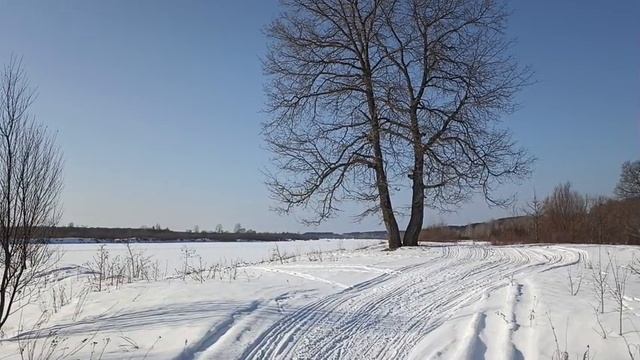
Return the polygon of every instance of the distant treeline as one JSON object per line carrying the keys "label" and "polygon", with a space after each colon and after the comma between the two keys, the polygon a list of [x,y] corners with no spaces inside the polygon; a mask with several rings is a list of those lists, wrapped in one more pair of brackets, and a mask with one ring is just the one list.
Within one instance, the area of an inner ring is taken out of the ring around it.
{"label": "distant treeline", "polygon": [[571,185],[567,183],[558,186],[551,195],[541,201],[534,198],[523,211],[525,215],[472,224],[465,226],[454,226],[436,225],[423,230],[421,234],[421,241],[480,240],[498,244],[531,243],[595,243],[640,245],[640,198],[622,198],[590,197],[572,190]]}
{"label": "distant treeline", "polygon": [[48,229],[47,236],[51,238],[86,239],[94,239],[100,241],[174,241],[178,240],[195,241],[214,241],[227,242],[243,240],[248,241],[276,241],[299,240],[312,240],[324,238],[384,238],[385,232],[368,232],[364,233],[356,232],[345,234],[338,234],[330,232],[283,233],[266,233],[250,232],[234,233],[226,232],[222,233],[212,232],[174,231],[167,229],[143,228],[117,228],[95,227],[73,227],[67,226]]}
{"label": "distant treeline", "polygon": [[[535,195],[522,211],[523,215],[461,226],[436,225],[422,230],[420,241],[480,240],[500,244],[527,243],[596,243],[640,245],[640,161],[625,163],[619,182],[614,191],[616,198],[588,196],[573,190],[570,183],[558,185],[549,196],[540,201]],[[94,239],[101,241],[241,241],[267,241],[310,240],[324,238],[353,238],[386,239],[387,235],[385,231],[354,232],[339,234],[330,232],[282,233],[259,233],[252,230],[245,230],[237,223],[238,231],[226,232],[186,231],[182,232],[163,229],[158,225],[151,228],[97,228],[71,226],[48,229],[47,234],[49,238]]]}

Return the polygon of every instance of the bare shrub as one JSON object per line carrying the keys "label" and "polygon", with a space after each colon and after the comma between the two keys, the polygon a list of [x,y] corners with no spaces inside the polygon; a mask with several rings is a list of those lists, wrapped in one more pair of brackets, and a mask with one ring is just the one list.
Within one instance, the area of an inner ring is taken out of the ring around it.
{"label": "bare shrub", "polygon": [[[125,256],[116,256],[112,257],[109,250],[106,245],[101,244],[92,259],[84,265],[89,270],[89,281],[93,288],[99,292],[103,290],[108,286],[114,286],[117,288],[125,283],[129,283],[141,280],[151,281],[152,279],[157,280],[160,278],[162,273],[158,262],[152,262],[152,256],[147,256],[143,250],[133,250],[127,242],[127,252]],[[166,269],[163,276],[166,277]]]}
{"label": "bare shrub", "polygon": [[89,262],[85,263],[85,267],[89,270],[89,278],[92,285],[98,292],[101,292],[106,284],[105,283],[107,278],[108,270],[108,265],[110,254],[109,250],[107,248],[105,244],[101,244],[98,249],[96,253]]}
{"label": "bare shrub", "polygon": [[271,261],[278,261],[282,264],[284,264],[284,261],[286,254],[281,253],[278,245],[276,244],[272,252]]}
{"label": "bare shrub", "polygon": [[52,300],[51,304],[53,312],[56,313],[64,306],[70,303],[71,299],[73,295],[72,290],[68,290],[64,284],[59,285],[51,287],[51,300]]}
{"label": "bare shrub", "polygon": [[163,279],[167,278],[168,270],[168,260],[165,264],[164,271],[160,266],[160,264],[158,260],[156,260],[151,263],[151,276],[154,281],[158,281],[159,279]]}
{"label": "bare shrub", "polygon": [[308,252],[307,255],[308,260],[312,262],[323,262],[323,253],[320,249],[316,249]]}
{"label": "bare shrub", "polygon": [[187,246],[183,246],[181,249],[182,263],[182,270],[177,272],[180,274],[183,281],[187,279],[186,278],[190,273],[191,266],[190,263],[192,258],[196,256],[196,252],[192,249]]}
{"label": "bare shrub", "polygon": [[75,306],[74,307],[74,311],[72,316],[72,320],[75,321],[77,320],[84,309],[90,290],[90,288],[86,287],[79,293],[79,294],[76,300]]}
{"label": "bare shrub", "polygon": [[150,276],[149,269],[151,265],[151,256],[146,256],[143,250],[133,250],[130,243],[126,243],[127,253],[126,262],[125,266],[127,274],[126,275],[129,282],[133,282],[135,280],[150,280]]}
{"label": "bare shrub", "polygon": [[176,277],[177,277],[185,281],[189,279],[203,283],[208,280],[212,280],[217,279],[222,280],[226,279],[230,281],[238,279],[238,269],[246,264],[239,260],[232,260],[228,262],[209,264],[203,260],[201,256],[197,254],[195,250],[185,246],[181,250],[182,257],[183,259],[181,267],[175,270]]}
{"label": "bare shrub", "polygon": [[72,358],[76,358],[78,353],[92,342],[95,334],[89,336],[76,343],[72,344],[66,336],[60,334],[56,331],[42,329],[49,322],[50,313],[45,311],[40,317],[33,327],[27,330],[20,326],[20,333],[16,338],[18,345],[18,349],[21,360],[63,360]]}

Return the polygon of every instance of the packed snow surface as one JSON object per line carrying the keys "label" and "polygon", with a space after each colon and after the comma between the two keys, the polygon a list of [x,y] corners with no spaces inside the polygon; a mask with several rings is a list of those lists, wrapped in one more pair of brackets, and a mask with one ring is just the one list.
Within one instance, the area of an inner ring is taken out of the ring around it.
{"label": "packed snow surface", "polygon": [[[269,243],[185,243],[132,245],[132,250],[144,254],[155,267],[155,276],[119,285],[108,285],[96,292],[89,266],[100,248],[99,244],[60,244],[61,257],[45,286],[9,320],[0,343],[0,359],[20,359],[20,348],[50,349],[53,336],[63,343],[53,351],[71,353],[69,359],[474,359],[562,359],[565,355],[570,359],[629,359],[640,356],[640,334],[637,330],[640,313],[640,284],[631,267],[637,247],[578,245],[548,245],[493,246],[481,243],[428,244],[386,252],[384,243],[376,240],[322,240]],[[628,275],[623,301],[623,332],[619,335],[619,313],[614,297],[614,270]],[[593,278],[600,268],[608,274],[603,314],[600,305]],[[105,245],[110,259],[127,257],[129,250],[122,244]],[[180,270],[189,267],[216,269],[213,276],[187,276]]]}

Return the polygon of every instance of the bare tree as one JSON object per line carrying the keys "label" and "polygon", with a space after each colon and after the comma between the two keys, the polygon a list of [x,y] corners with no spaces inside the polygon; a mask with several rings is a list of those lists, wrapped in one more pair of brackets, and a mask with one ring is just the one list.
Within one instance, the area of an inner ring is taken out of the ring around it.
{"label": "bare tree", "polygon": [[233,232],[237,234],[241,233],[245,233],[246,230],[240,223],[236,223],[234,227],[234,228]]}
{"label": "bare tree", "polygon": [[611,200],[603,196],[598,196],[594,197],[587,197],[588,209],[588,219],[587,226],[590,233],[590,242],[601,244],[605,243],[605,233],[607,237],[614,237],[614,233],[613,229],[610,229],[610,222],[608,218],[611,217],[611,213],[609,204]]}
{"label": "bare tree", "polygon": [[48,135],[45,127],[36,122],[29,112],[34,96],[19,60],[13,57],[0,74],[0,266],[2,273],[0,284],[0,329],[14,311],[14,305],[28,296],[29,290],[39,279],[42,271],[49,263],[52,254],[42,242],[46,230],[57,222],[59,213],[58,200],[62,185],[62,162],[60,152],[54,142],[54,138]]}
{"label": "bare tree", "polygon": [[388,234],[390,249],[401,246],[400,233],[391,200],[388,172],[391,163],[385,160],[387,152],[393,147],[385,141],[384,120],[386,111],[379,96],[384,93],[384,80],[385,55],[375,47],[375,39],[381,26],[381,7],[389,2],[382,0],[359,1],[353,0],[281,0],[285,11],[265,30],[270,41],[268,54],[264,63],[265,72],[271,78],[267,87],[268,107],[273,119],[263,124],[267,145],[274,155],[275,171],[268,174],[268,183],[273,197],[283,205],[277,209],[286,213],[297,207],[305,208],[313,213],[304,222],[316,224],[330,217],[338,211],[340,202],[347,200],[362,201],[367,205],[361,216],[380,212]]}
{"label": "bare tree", "polygon": [[623,164],[619,181],[615,189],[615,194],[622,199],[640,199],[640,161],[636,161],[632,162],[628,161]]}
{"label": "bare tree", "polygon": [[362,216],[381,211],[392,248],[400,246],[399,232],[390,193],[408,173],[412,190],[411,215],[403,241],[404,245],[416,245],[423,222],[425,204],[438,208],[456,205],[469,198],[475,189],[481,191],[490,203],[504,205],[507,200],[494,198],[490,193],[497,183],[528,175],[531,158],[511,140],[510,134],[496,125],[501,116],[512,111],[514,94],[528,82],[530,73],[506,54],[509,43],[503,36],[506,14],[501,4],[495,1],[339,0],[284,0],[285,12],[266,31],[272,42],[264,67],[272,82],[266,87],[273,119],[265,124],[266,140],[275,157],[279,176],[270,176],[268,183],[275,198],[285,204],[279,209],[286,212],[297,206],[313,209],[312,223],[318,223],[334,214],[342,200],[362,200],[369,204]]}
{"label": "bare tree", "polygon": [[544,202],[544,210],[550,233],[552,237],[551,241],[558,242],[575,242],[579,240],[579,236],[584,233],[585,228],[584,225],[588,210],[586,197],[571,189],[571,184],[567,182],[556,187],[551,195],[546,198]]}
{"label": "bare tree", "polygon": [[623,164],[619,181],[614,191],[619,200],[618,208],[619,212],[622,217],[621,226],[627,243],[636,243],[640,242],[640,161],[632,162],[628,161]]}
{"label": "bare tree", "polygon": [[531,159],[524,150],[517,147],[507,131],[497,126],[501,116],[514,110],[514,94],[529,82],[530,70],[521,67],[508,54],[509,44],[504,35],[507,14],[501,1],[472,1],[464,0],[438,1],[407,0],[403,1],[388,1],[389,5],[382,7],[383,25],[376,38],[376,43],[388,64],[385,104],[390,110],[390,116],[386,120],[388,132],[409,144],[408,164],[412,190],[411,217],[403,239],[403,245],[416,245],[423,223],[425,205],[435,208],[448,208],[469,199],[476,190],[480,191],[491,205],[507,205],[509,199],[497,199],[491,194],[494,186],[510,179],[528,176]]}
{"label": "bare tree", "polygon": [[541,239],[541,235],[542,221],[544,213],[543,210],[543,201],[539,200],[535,191],[534,190],[534,195],[533,200],[528,203],[526,208],[525,212],[531,219],[532,226],[533,230],[534,242],[539,243]]}

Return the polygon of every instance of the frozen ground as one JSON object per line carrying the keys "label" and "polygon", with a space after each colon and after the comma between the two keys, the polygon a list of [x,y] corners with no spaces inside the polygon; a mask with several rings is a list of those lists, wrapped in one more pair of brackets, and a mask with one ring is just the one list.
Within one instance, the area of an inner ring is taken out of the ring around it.
{"label": "frozen ground", "polygon": [[[497,247],[484,244],[431,244],[389,252],[376,240],[324,240],[299,242],[273,243],[189,243],[190,261],[222,264],[227,270],[201,282],[193,278],[180,276],[185,244],[136,244],[164,269],[161,278],[108,287],[103,292],[85,292],[90,276],[83,264],[91,260],[99,245],[79,244],[62,246],[64,253],[46,288],[10,321],[0,345],[0,359],[20,359],[18,346],[51,349],[51,338],[57,336],[57,352],[78,350],[70,359],[479,359],[553,359],[566,350],[568,359],[623,359],[640,358],[640,332],[640,285],[636,275],[629,275],[623,305],[623,336],[618,335],[619,320],[612,294],[605,294],[605,313],[596,315],[599,300],[594,291],[593,270],[600,256],[604,268],[613,256],[619,265],[628,265],[639,247],[563,246],[517,246]],[[126,257],[127,249],[122,245],[108,245],[111,257]],[[60,306],[60,289],[64,289],[68,301]],[[570,293],[569,272],[572,278],[575,296]],[[606,281],[614,288],[612,275]]]}

